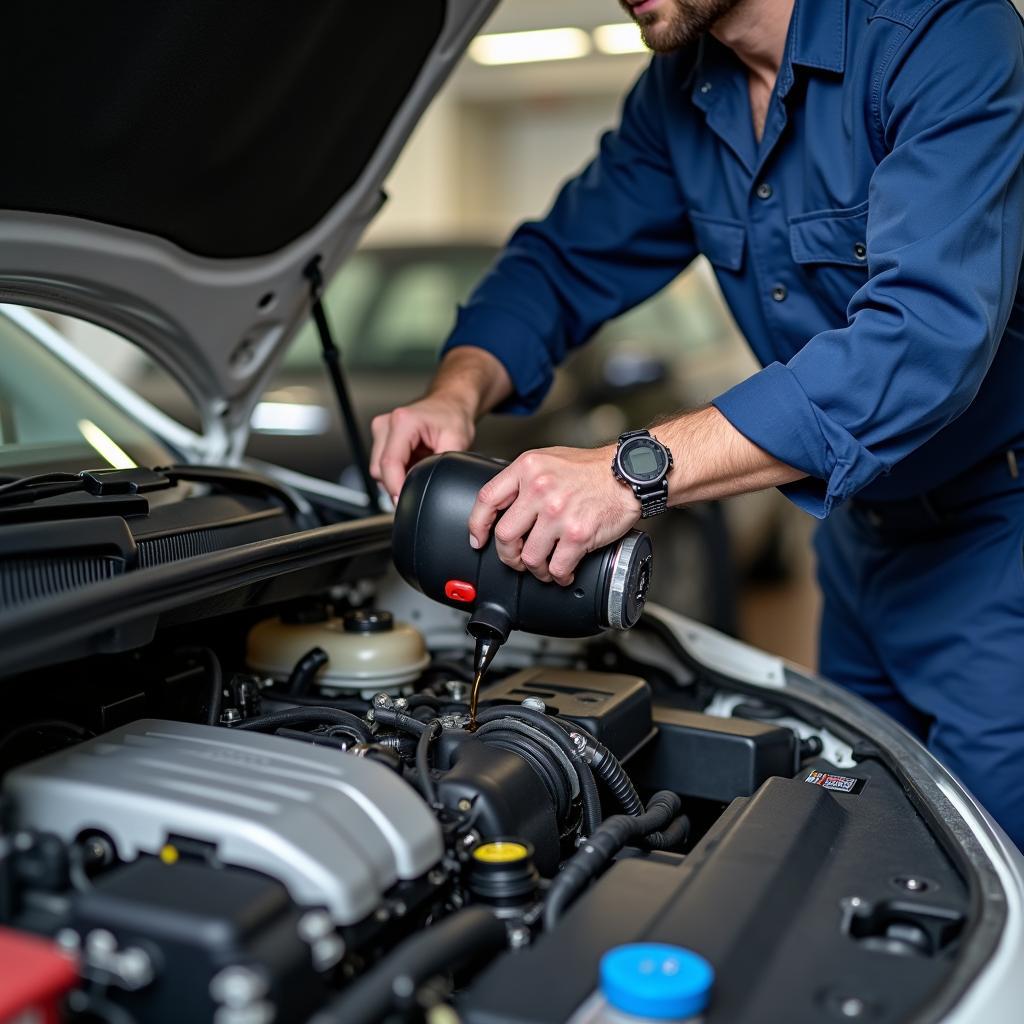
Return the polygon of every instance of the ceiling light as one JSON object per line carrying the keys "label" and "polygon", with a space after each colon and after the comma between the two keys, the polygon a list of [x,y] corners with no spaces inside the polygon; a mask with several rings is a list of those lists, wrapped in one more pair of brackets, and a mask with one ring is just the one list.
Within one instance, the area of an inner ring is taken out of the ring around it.
{"label": "ceiling light", "polygon": [[644,52],[648,49],[643,42],[639,27],[634,23],[626,22],[598,26],[593,32],[594,43],[599,51],[606,54],[623,54]]}
{"label": "ceiling light", "polygon": [[572,59],[583,57],[591,53],[592,45],[588,33],[578,28],[561,28],[481,35],[475,38],[470,45],[469,54],[477,63],[485,65],[496,65]]}
{"label": "ceiling light", "polygon": [[251,427],[254,431],[265,434],[296,436],[321,435],[327,433],[330,427],[330,414],[327,408],[314,404],[285,402],[263,401],[256,405],[251,418]]}

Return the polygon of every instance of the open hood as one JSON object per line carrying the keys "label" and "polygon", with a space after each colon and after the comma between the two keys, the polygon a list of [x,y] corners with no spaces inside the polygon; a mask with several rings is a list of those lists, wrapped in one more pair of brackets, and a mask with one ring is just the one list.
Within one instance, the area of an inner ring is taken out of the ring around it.
{"label": "open hood", "polygon": [[278,357],[310,309],[306,268],[318,259],[325,279],[340,265],[383,202],[382,183],[420,115],[498,0],[398,0],[387,5],[358,0],[317,0],[285,5],[276,0],[176,0],[168,5],[115,0],[102,4],[16,5],[5,12],[9,44],[0,75],[5,101],[4,159],[0,164],[0,298],[90,319],[134,340],[180,381],[198,404],[212,456],[236,457],[244,445],[250,413]]}

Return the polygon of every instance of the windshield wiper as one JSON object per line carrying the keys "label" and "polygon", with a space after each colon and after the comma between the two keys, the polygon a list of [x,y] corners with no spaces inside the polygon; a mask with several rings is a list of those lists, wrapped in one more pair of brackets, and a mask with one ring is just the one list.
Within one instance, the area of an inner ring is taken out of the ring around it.
{"label": "windshield wiper", "polygon": [[157,471],[142,468],[81,471],[77,474],[57,472],[17,478],[0,485],[0,507],[7,507],[76,492],[86,492],[98,497],[135,495],[172,486],[172,482],[167,475]]}

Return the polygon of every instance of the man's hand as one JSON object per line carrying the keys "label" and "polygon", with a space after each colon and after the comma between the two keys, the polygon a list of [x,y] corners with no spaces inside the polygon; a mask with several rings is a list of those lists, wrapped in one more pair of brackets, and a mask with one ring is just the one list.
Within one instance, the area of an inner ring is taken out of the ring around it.
{"label": "man's hand", "polygon": [[441,396],[428,396],[421,400],[374,418],[371,424],[373,443],[370,471],[374,478],[381,481],[396,503],[409,467],[431,454],[468,449],[476,432],[474,421],[466,408]]}
{"label": "man's hand", "polygon": [[[597,449],[550,448],[526,452],[482,488],[469,518],[470,542],[476,549],[485,545],[493,525],[496,550],[502,562],[516,570],[528,570],[540,580],[568,586],[573,582],[575,569],[585,555],[624,536],[639,520],[639,505],[629,488],[612,477],[611,466],[615,445]],[[494,527],[500,511],[507,510]]]}
{"label": "man's hand", "polygon": [[453,349],[444,358],[427,395],[421,400],[374,418],[371,424],[373,440],[370,469],[374,478],[381,481],[396,502],[408,470],[417,462],[431,454],[468,449],[474,439],[476,420],[511,394],[513,389],[510,377],[500,361],[483,349],[467,346]]}

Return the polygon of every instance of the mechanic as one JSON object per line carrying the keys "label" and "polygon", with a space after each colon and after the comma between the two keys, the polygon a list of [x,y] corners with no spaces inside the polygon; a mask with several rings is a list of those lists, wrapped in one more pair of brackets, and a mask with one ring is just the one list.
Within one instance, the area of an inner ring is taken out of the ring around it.
{"label": "mechanic", "polygon": [[625,534],[644,512],[774,486],[822,521],[815,541],[824,598],[820,670],[898,718],[962,778],[1019,845],[1024,845],[1024,306],[1020,288],[1024,230],[1024,30],[1010,0],[623,0],[655,55],[627,98],[618,128],[604,137],[594,162],[564,187],[545,219],[520,227],[461,313],[427,397],[374,420],[373,473],[395,494],[410,463],[427,452],[469,447],[477,418],[491,410],[524,413],[536,408],[551,383],[553,367],[600,326],[666,285],[700,252],[711,262],[732,312],[765,368],[700,409],[664,416],[652,429],[660,445],[623,436],[620,462],[641,484],[629,487],[610,470],[616,444],[587,451],[562,447],[526,452],[482,489],[470,521],[471,544],[483,545],[501,510],[494,541],[506,564],[567,586],[583,553]]}

